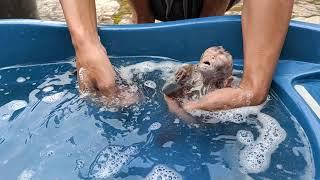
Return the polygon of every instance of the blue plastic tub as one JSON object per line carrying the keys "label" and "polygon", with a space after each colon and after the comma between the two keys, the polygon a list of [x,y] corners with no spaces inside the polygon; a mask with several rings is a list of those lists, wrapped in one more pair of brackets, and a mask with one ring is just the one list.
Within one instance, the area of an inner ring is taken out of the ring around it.
{"label": "blue plastic tub", "polygon": [[[164,23],[140,25],[102,26],[99,28],[101,40],[107,48],[109,54],[115,56],[137,56],[142,55],[167,57],[183,61],[189,61],[198,59],[202,52],[207,48],[214,45],[223,45],[231,53],[236,60],[236,66],[241,68],[243,59],[242,46],[241,22],[239,16],[227,16],[229,17],[207,18]],[[279,64],[273,79],[272,88],[280,98],[288,109],[298,121],[305,131],[311,144],[316,171],[316,179],[320,179],[320,93],[320,26],[301,22],[291,22],[289,30],[281,56]],[[55,61],[65,59],[74,55],[74,51],[72,47],[69,34],[65,24],[33,20],[2,20],[0,23],[0,67],[25,64],[33,64],[55,62]]]}

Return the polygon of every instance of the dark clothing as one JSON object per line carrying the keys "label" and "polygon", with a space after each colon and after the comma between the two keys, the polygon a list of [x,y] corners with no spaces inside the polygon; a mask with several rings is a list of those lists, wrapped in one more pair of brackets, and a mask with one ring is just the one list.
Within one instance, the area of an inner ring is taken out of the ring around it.
{"label": "dark clothing", "polygon": [[[154,14],[156,20],[157,19],[163,21],[171,21],[185,19],[196,18],[200,17],[203,5],[203,0],[151,0],[151,8]],[[240,1],[238,0],[231,0],[228,6],[227,10],[228,10],[238,2]]]}
{"label": "dark clothing", "polygon": [[22,18],[33,19],[38,18],[37,8],[36,4],[36,0],[0,0],[0,19],[14,18],[14,19],[18,18]]}

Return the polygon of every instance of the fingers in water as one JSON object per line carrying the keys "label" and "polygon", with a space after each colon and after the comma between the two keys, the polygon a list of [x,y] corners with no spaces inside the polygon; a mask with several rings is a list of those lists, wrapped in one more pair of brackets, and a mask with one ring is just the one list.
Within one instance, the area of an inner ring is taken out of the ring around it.
{"label": "fingers in water", "polygon": [[90,80],[88,71],[84,68],[81,67],[77,72],[79,73],[77,73],[78,77],[78,80],[80,92],[81,95],[87,95],[91,92],[93,92],[94,87],[92,81]]}

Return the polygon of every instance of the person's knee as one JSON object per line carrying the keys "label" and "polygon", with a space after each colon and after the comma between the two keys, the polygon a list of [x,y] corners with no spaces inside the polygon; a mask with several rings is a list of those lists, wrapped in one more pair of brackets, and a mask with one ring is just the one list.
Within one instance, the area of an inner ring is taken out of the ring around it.
{"label": "person's knee", "polygon": [[154,22],[154,16],[152,11],[151,8],[149,0],[138,0],[140,1],[133,0],[129,0],[133,14],[133,19],[134,23],[149,23]]}

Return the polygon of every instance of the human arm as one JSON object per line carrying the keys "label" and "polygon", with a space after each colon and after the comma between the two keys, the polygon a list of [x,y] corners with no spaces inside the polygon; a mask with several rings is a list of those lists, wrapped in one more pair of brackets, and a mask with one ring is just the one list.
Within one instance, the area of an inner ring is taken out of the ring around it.
{"label": "human arm", "polygon": [[107,96],[111,94],[115,91],[115,72],[111,63],[108,57],[105,49],[101,43],[98,35],[97,28],[96,11],[95,4],[95,0],[60,0],[61,5],[63,9],[66,20],[71,36],[73,45],[75,49],[78,73],[78,78],[80,68],[86,69],[86,78],[81,82],[79,84],[81,90],[87,89],[97,91]]}
{"label": "human arm", "polygon": [[235,108],[244,106],[257,105],[262,103],[266,99],[271,83],[273,74],[275,70],[278,60],[285,38],[287,32],[288,26],[292,11],[294,0],[244,0],[242,19],[243,42],[244,52],[244,71],[243,78],[238,88],[226,88],[217,90],[203,97],[198,101],[191,102],[184,104],[184,108],[188,111],[196,109],[209,110],[209,111],[223,109]]}

